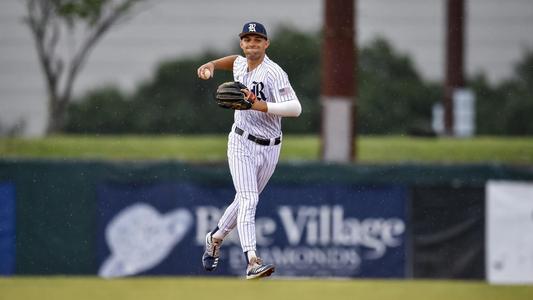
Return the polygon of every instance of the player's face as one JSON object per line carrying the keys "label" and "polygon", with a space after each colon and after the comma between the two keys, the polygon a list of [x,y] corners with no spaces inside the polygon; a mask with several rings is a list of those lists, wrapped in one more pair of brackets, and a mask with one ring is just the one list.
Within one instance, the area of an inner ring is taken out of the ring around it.
{"label": "player's face", "polygon": [[264,56],[265,52],[269,45],[269,41],[261,36],[251,34],[253,35],[247,35],[242,38],[240,42],[240,46],[244,53],[247,59],[256,60],[260,59]]}

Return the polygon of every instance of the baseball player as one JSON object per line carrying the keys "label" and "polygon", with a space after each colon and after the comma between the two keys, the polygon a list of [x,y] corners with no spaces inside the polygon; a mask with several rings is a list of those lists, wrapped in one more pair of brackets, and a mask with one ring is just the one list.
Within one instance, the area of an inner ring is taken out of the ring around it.
{"label": "baseball player", "polygon": [[301,105],[291,86],[287,75],[280,66],[268,58],[265,52],[269,45],[266,28],[258,22],[247,22],[243,27],[240,37],[240,46],[245,56],[234,55],[223,57],[206,63],[199,67],[197,71],[199,78],[206,80],[213,76],[215,70],[232,70],[235,81],[241,82],[248,88],[243,90],[247,100],[252,103],[250,110],[235,110],[234,123],[229,134],[227,152],[230,170],[236,192],[235,197],[220,219],[216,228],[206,235],[205,251],[202,258],[203,265],[206,270],[211,271],[217,267],[219,260],[219,249],[225,237],[237,226],[240,241],[247,263],[246,278],[251,279],[269,276],[274,272],[274,265],[262,263],[257,253],[256,248],[255,215],[260,193],[262,192],[274,171],[279,157],[282,138],[281,117],[298,117],[301,112]]}

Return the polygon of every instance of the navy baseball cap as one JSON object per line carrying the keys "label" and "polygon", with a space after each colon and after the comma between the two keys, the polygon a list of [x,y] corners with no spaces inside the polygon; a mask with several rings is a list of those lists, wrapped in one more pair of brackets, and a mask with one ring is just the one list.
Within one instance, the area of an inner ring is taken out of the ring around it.
{"label": "navy baseball cap", "polygon": [[249,22],[245,24],[244,25],[242,31],[239,35],[240,39],[247,35],[253,34],[261,36],[265,38],[266,39],[268,39],[266,30],[264,26],[260,23],[256,22]]}

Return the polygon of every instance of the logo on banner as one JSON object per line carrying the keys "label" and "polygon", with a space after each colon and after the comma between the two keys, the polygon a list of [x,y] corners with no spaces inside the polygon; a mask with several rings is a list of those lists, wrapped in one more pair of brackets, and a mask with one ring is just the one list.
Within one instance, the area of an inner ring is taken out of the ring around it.
{"label": "logo on banner", "polygon": [[193,217],[187,209],[178,209],[162,215],[151,206],[143,203],[136,203],[119,212],[109,223],[105,230],[105,236],[107,244],[111,252],[109,256],[100,267],[99,275],[103,277],[115,277],[133,275],[152,268],[164,260],[170,252],[185,236],[193,224]]}
{"label": "logo on banner", "polygon": [[[277,210],[278,224],[274,218],[264,217],[256,219],[256,234],[258,250],[262,258],[276,265],[281,269],[297,274],[299,270],[311,270],[317,275],[325,275],[350,276],[357,272],[363,260],[377,260],[385,256],[389,248],[400,247],[403,243],[403,235],[405,231],[405,222],[399,218],[345,218],[344,213],[344,208],[338,204],[331,206],[279,206]],[[223,211],[211,206],[196,208],[196,245],[203,245],[206,232],[213,228]],[[229,263],[233,273],[238,274],[242,273],[243,263],[242,253],[237,234],[233,233],[226,238],[224,245],[229,253]],[[274,241],[281,236],[285,236],[287,242]]]}
{"label": "logo on banner", "polygon": [[[299,186],[273,185],[262,196],[263,201],[255,219],[257,250],[264,261],[275,264],[277,274],[283,276],[402,277],[406,276],[406,188],[398,186],[367,187],[338,184],[308,185],[304,184]],[[188,182],[156,182],[147,184],[102,183],[96,188],[99,201],[98,230],[98,249],[99,275],[105,277],[129,276],[138,274],[155,275],[205,275],[200,259],[204,250],[205,234],[216,226],[225,209],[223,204],[234,197],[234,188],[230,186],[207,185]],[[241,275],[246,268],[237,230],[226,237],[220,253],[222,261],[216,271],[218,275]],[[303,197],[293,197],[297,194]]]}

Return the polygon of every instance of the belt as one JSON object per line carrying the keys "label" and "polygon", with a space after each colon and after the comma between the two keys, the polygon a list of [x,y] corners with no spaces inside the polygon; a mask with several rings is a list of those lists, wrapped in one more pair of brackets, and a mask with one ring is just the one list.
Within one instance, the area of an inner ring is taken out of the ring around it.
{"label": "belt", "polygon": [[[250,134],[248,134],[247,139],[252,141],[260,145],[268,146],[271,145],[271,139],[264,139],[258,138]],[[244,137],[245,131],[237,127],[235,127],[234,132]],[[281,143],[281,139],[282,138],[278,137],[274,139],[274,144],[272,145],[277,145]]]}

